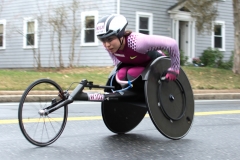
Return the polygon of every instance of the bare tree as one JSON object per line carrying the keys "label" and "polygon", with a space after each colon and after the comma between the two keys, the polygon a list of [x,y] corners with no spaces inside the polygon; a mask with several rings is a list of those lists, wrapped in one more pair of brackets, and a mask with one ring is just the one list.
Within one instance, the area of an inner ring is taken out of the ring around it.
{"label": "bare tree", "polygon": [[4,4],[4,0],[0,0],[0,15],[1,17],[1,13],[3,9]]}
{"label": "bare tree", "polygon": [[240,0],[232,0],[233,6],[234,25],[235,29],[234,34],[235,32],[234,36],[235,38],[234,57],[233,72],[237,74],[240,74]]}
{"label": "bare tree", "polygon": [[[42,36],[42,32],[44,24],[44,16],[41,12],[37,3],[39,13],[37,13],[32,17],[31,18],[29,22],[34,22],[33,24],[30,23],[29,27],[27,21],[26,27],[28,31],[30,29],[32,33],[29,35],[28,33],[24,33],[23,29],[22,28],[13,24],[9,24],[10,27],[8,29],[10,34],[9,35],[13,32],[16,32],[22,36],[26,39],[26,45],[32,49],[33,53],[34,65],[37,69],[41,69],[42,68],[41,61],[40,45]],[[37,26],[37,30],[35,30],[35,25],[38,25]],[[37,40],[37,45],[38,46],[34,45],[36,42],[35,40]],[[37,23],[35,24],[35,20],[37,20]],[[5,0],[2,0],[2,4],[4,1]],[[24,23],[26,23],[25,21]],[[1,7],[1,4],[0,5]]]}
{"label": "bare tree", "polygon": [[[62,55],[62,44],[63,30],[67,28],[65,22],[66,24],[67,14],[66,7],[63,5],[61,5],[61,6],[54,9],[53,8],[53,13],[54,14],[50,15],[48,22],[52,27],[54,32],[58,33],[57,34],[58,43],[58,47],[59,57],[58,56],[59,63],[59,67],[61,68],[65,67],[64,66]],[[54,39],[55,38],[51,39],[54,40]]]}
{"label": "bare tree", "polygon": [[[42,34],[41,30],[40,32],[34,30],[35,27],[33,27],[38,24],[33,23],[35,24],[30,24],[33,25],[31,29],[33,31],[30,36],[21,29],[23,28],[19,28],[17,27],[13,24],[9,25],[12,27],[8,29],[11,32],[15,32],[19,34],[25,38],[26,40],[26,45],[32,49],[33,53],[33,57],[35,61],[34,62],[34,67],[38,68],[36,69],[41,69],[41,58],[40,49],[39,47],[34,45],[35,41],[35,36],[37,36],[37,38],[38,44],[41,40],[41,36]],[[43,19],[42,15],[32,18],[32,20],[36,19],[39,23],[38,23],[41,29],[41,26],[43,26],[43,22],[42,19]]]}
{"label": "bare tree", "polygon": [[[54,41],[55,43],[54,36],[55,38],[55,33],[54,29],[50,28],[50,38],[51,48],[51,52],[49,60],[49,66],[51,66],[51,63],[54,62],[54,66],[56,67],[56,65],[57,67],[55,54],[54,43],[55,45]],[[51,55],[53,57],[53,61],[51,61]]]}
{"label": "bare tree", "polygon": [[212,31],[214,27],[212,22],[215,20],[218,15],[218,11],[217,6],[219,0],[186,0],[186,7],[190,9],[191,11],[192,17],[196,18],[196,27],[199,34],[203,33],[204,32],[210,32]]}
{"label": "bare tree", "polygon": [[77,25],[76,20],[76,15],[80,7],[80,2],[77,0],[73,0],[73,2],[72,2],[70,7],[69,8],[72,12],[72,22],[71,33],[72,31],[71,46],[69,56],[69,66],[72,67],[73,67],[74,60],[75,54],[75,45],[76,41],[80,34],[80,30],[79,28],[80,24]]}
{"label": "bare tree", "polygon": [[[215,19],[218,14],[217,6],[218,2],[218,0],[186,0],[186,5],[191,11],[194,18],[195,16],[197,20],[196,25],[196,27],[199,33],[201,33],[205,31],[205,30],[212,31],[213,28],[212,23]],[[234,27],[234,38],[235,42],[234,47],[234,56],[233,67],[232,71],[237,74],[240,74],[240,0],[232,0],[233,7]]]}
{"label": "bare tree", "polygon": [[[40,46],[42,34],[43,20],[43,15],[39,15],[41,16],[37,16],[38,26],[38,45]],[[41,67],[41,55],[40,48],[39,46],[37,52],[33,52],[36,54],[34,54],[34,58],[37,64],[37,69],[41,69],[42,65]]]}

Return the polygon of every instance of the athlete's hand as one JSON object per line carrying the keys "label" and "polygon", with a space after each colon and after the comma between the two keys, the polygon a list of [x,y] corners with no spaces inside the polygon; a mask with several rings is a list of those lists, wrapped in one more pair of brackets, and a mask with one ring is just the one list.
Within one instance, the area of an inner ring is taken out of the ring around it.
{"label": "athlete's hand", "polygon": [[166,75],[165,78],[171,81],[172,81],[176,80],[179,74],[179,71],[174,70],[171,68],[170,68],[166,71]]}

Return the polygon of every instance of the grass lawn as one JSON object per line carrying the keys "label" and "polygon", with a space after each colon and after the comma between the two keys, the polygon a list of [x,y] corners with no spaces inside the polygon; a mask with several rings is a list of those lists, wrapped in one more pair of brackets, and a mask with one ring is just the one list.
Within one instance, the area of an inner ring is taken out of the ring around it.
{"label": "grass lawn", "polygon": [[183,69],[186,73],[188,77],[193,89],[240,89],[240,75],[235,74],[230,70],[221,69],[205,67],[183,67]]}
{"label": "grass lawn", "polygon": [[[81,67],[79,68],[68,68],[60,70],[52,69],[38,71],[34,70],[10,70],[0,69],[0,90],[24,90],[34,81],[41,78],[48,78],[53,80],[59,84],[64,90],[68,88],[72,82],[80,82],[83,78],[94,82],[94,84],[105,85],[109,75],[113,67]],[[218,69],[214,68],[202,67],[195,67],[185,66],[182,67],[184,71],[187,75],[189,79],[193,89],[240,89],[240,75],[233,74],[231,70]],[[77,85],[73,85],[71,89],[72,89]]]}

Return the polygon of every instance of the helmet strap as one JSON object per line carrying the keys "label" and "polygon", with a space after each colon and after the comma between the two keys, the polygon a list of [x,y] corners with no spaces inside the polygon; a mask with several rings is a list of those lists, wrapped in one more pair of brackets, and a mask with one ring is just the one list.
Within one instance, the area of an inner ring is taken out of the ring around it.
{"label": "helmet strap", "polygon": [[118,37],[120,44],[120,48],[119,46],[118,51],[121,47],[123,43],[124,38],[124,36],[122,40]]}

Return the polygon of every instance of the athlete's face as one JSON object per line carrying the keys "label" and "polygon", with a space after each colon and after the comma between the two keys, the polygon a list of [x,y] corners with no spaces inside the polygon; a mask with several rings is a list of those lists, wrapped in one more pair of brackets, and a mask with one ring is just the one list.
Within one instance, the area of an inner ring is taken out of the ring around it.
{"label": "athlete's face", "polygon": [[101,40],[104,46],[109,52],[114,53],[118,51],[116,50],[118,50],[120,46],[120,42],[118,38],[115,36],[112,36],[108,37],[104,39]]}

